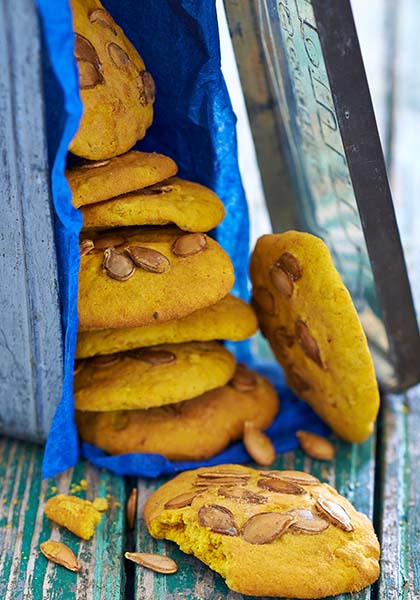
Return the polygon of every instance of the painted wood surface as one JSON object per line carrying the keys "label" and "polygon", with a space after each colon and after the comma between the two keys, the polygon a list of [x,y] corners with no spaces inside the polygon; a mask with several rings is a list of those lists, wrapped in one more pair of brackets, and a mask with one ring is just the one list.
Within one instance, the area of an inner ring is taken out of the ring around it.
{"label": "painted wood surface", "polygon": [[62,346],[52,209],[48,186],[49,176],[46,152],[44,111],[41,72],[41,44],[38,20],[33,0],[5,0],[0,3],[0,201],[1,205],[0,238],[0,432],[37,441],[46,439],[54,411],[59,401],[62,378]]}
{"label": "painted wood surface", "polygon": [[403,395],[386,397],[382,425],[382,442],[380,447],[381,467],[379,471],[380,481],[378,504],[378,517],[379,531],[382,547],[381,575],[379,589],[379,598],[386,600],[417,600],[420,596],[420,562],[419,551],[420,529],[420,487],[419,483],[420,463],[420,385]]}
{"label": "painted wood surface", "polygon": [[[228,589],[220,576],[216,574],[194,557],[182,553],[174,543],[160,540],[154,540],[148,535],[146,526],[142,520],[138,520],[137,525],[135,546],[137,551],[154,552],[167,554],[177,562],[179,569],[176,574],[169,576],[159,575],[139,568],[136,572],[136,597],[145,600],[217,600],[252,600],[251,596],[243,596]],[[354,504],[356,508],[372,518],[374,497],[375,461],[375,438],[361,445],[352,445],[336,441],[337,454],[335,462],[331,464],[309,459],[300,450],[279,456],[275,464],[276,469],[293,469],[309,471],[322,480],[334,486]],[[147,498],[162,481],[156,483],[139,481],[138,486],[138,515],[142,514],[144,504]],[[370,587],[357,594],[340,596],[341,600],[367,600],[371,598]]]}
{"label": "painted wood surface", "polygon": [[[76,468],[68,471],[56,478],[42,481],[41,476],[42,451],[40,447],[0,438],[0,567],[0,597],[4,600],[118,600],[124,598],[125,575],[123,566],[125,485],[123,480],[104,471],[100,471],[81,461]],[[95,535],[90,541],[82,541],[70,532],[52,523],[44,514],[45,500],[58,493],[72,493],[84,498],[107,497],[109,504],[109,509],[102,518]],[[47,560],[39,551],[40,543],[49,539],[62,541],[74,551],[82,567],[80,573],[76,574]],[[82,490],[80,483],[84,479],[87,483],[87,491]]]}

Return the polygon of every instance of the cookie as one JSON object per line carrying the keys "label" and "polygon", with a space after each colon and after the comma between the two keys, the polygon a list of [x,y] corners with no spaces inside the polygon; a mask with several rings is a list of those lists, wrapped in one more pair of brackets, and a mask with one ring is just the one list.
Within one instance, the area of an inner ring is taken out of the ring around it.
{"label": "cookie", "polygon": [[[92,241],[84,240],[81,245],[81,259],[79,277],[79,330],[93,329],[139,327],[181,318],[197,310],[213,305],[227,295],[232,288],[234,281],[233,267],[229,257],[216,242],[202,233],[186,234],[174,228],[158,228],[127,230],[117,234],[93,236]],[[89,249],[92,242],[95,246]]]}
{"label": "cookie", "polygon": [[265,235],[258,240],[251,261],[250,272],[253,288],[253,299],[261,328],[285,372],[288,383],[298,396],[307,401],[318,414],[327,422],[337,435],[350,442],[362,442],[372,433],[379,406],[379,397],[374,368],[364,333],[350,295],[335,268],[330,252],[322,240],[310,234],[292,231],[283,234]]}
{"label": "cookie", "polygon": [[225,216],[225,210],[222,202],[214,192],[202,185],[178,178],[171,178],[153,186],[117,197],[107,201],[87,206],[82,209],[83,223],[84,229],[95,229],[139,225],[161,225],[174,224],[183,230],[193,232],[206,232],[217,226]]}
{"label": "cookie", "polygon": [[177,173],[177,165],[171,158],[157,153],[150,153],[131,151],[121,156],[111,159],[97,162],[85,163],[76,167],[66,170],[66,177],[72,193],[72,203],[75,208],[105,201],[116,196],[143,189],[158,183]]}
{"label": "cookie", "polygon": [[106,412],[76,412],[76,420],[80,436],[83,440],[94,444],[110,454],[120,454],[142,452],[158,453],[170,460],[201,460],[209,458],[222,451],[230,442],[241,438],[245,421],[252,421],[259,429],[265,429],[271,424],[278,410],[278,400],[275,390],[267,380],[248,369],[249,382],[247,386],[235,387],[235,378],[227,385],[207,392],[193,399],[162,407],[145,410]]}
{"label": "cookie", "polygon": [[97,355],[102,355],[129,350],[136,348],[153,346],[165,343],[177,343],[193,341],[227,340],[232,341],[245,340],[256,332],[257,322],[253,308],[241,299],[228,295],[217,303],[180,319],[142,327],[123,329],[108,329],[93,331],[79,332],[77,341],[76,359],[85,358]]}
{"label": "cookie", "polygon": [[75,409],[86,411],[108,411],[142,409],[174,403],[193,398],[209,390],[225,385],[233,376],[235,369],[235,359],[232,354],[216,342],[169,344],[112,355],[101,356],[79,362],[76,366],[74,380]]}
{"label": "cookie", "polygon": [[145,64],[135,48],[109,14],[98,0],[71,0],[75,36],[74,53],[78,68],[80,94],[83,105],[83,113],[79,129],[71,143],[69,148],[72,153],[91,160],[102,160],[122,154],[134,146],[136,142],[144,137],[147,129],[152,124],[155,88],[152,76],[146,69]]}
{"label": "cookie", "polygon": [[245,595],[296,598],[321,598],[327,596],[359,591],[376,580],[379,574],[379,545],[369,518],[355,510],[353,506],[335,490],[309,474],[295,471],[259,471],[237,465],[222,465],[182,473],[159,488],[146,502],[144,516],[150,534],[156,538],[164,538],[176,542],[184,552],[194,555],[221,575],[230,589]]}
{"label": "cookie", "polygon": [[96,508],[92,502],[80,498],[76,496],[59,494],[48,499],[45,506],[45,513],[47,517],[56,523],[66,528],[77,536],[88,541],[94,534],[97,526],[101,520],[101,513]]}

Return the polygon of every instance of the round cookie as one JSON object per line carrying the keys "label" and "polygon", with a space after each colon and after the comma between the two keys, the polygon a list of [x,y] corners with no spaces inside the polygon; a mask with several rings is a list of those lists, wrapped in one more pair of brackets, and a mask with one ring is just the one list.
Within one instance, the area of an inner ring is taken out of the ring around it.
{"label": "round cookie", "polygon": [[177,178],[171,178],[154,186],[130,193],[99,203],[82,208],[83,223],[84,229],[95,229],[139,225],[161,225],[174,224],[182,230],[193,232],[205,232],[214,228],[221,222],[225,215],[225,210],[223,204],[216,194],[206,187],[196,183]]}
{"label": "round cookie", "polygon": [[136,151],[132,151],[112,159],[88,163],[66,170],[66,177],[72,193],[72,203],[75,208],[105,201],[116,196],[151,186],[177,173],[177,165],[171,158],[157,153],[148,153]]}
{"label": "round cookie", "polygon": [[108,411],[142,409],[174,403],[193,398],[207,391],[226,384],[235,372],[235,357],[217,342],[202,343],[169,344],[119,354],[97,357],[78,362],[75,369],[74,384],[75,406],[77,410],[90,411]]}
{"label": "round cookie", "polygon": [[379,545],[369,518],[355,510],[353,506],[333,488],[308,474],[294,471],[259,471],[237,465],[222,465],[182,473],[159,488],[146,502],[144,516],[150,534],[154,537],[172,540],[185,552],[194,555],[222,576],[230,589],[245,595],[296,598],[321,598],[327,596],[359,591],[376,580],[379,574]]}
{"label": "round cookie", "polygon": [[[174,228],[127,229],[115,234],[93,236],[91,241],[84,240],[81,244],[82,254],[79,275],[79,330],[93,329],[137,327],[181,318],[195,311],[214,304],[227,295],[234,284],[233,268],[229,257],[214,240],[201,233],[186,234]],[[94,247],[88,251],[93,242]]]}
{"label": "round cookie", "polygon": [[207,392],[193,399],[161,407],[142,410],[107,412],[86,412],[76,411],[76,420],[80,436],[83,440],[96,445],[109,454],[122,454],[140,452],[158,453],[170,460],[201,460],[209,458],[226,448],[230,442],[241,438],[245,421],[251,421],[260,429],[265,429],[271,424],[278,410],[278,401],[276,392],[267,380],[253,372],[249,371],[250,384],[244,389],[235,388],[235,378],[227,385]]}
{"label": "round cookie", "polygon": [[79,332],[77,342],[76,355],[77,359],[129,350],[136,348],[153,346],[165,343],[177,343],[193,341],[204,341],[219,340],[240,341],[246,339],[255,333],[257,329],[257,321],[253,308],[241,299],[229,295],[213,305],[197,311],[180,319],[142,327],[122,329],[108,329],[92,331]]}
{"label": "round cookie", "polygon": [[102,160],[122,154],[134,146],[136,142],[144,137],[147,129],[152,124],[155,89],[153,79],[150,73],[146,71],[145,64],[135,48],[109,14],[98,0],[71,0],[75,38],[74,52],[79,72],[79,80],[80,94],[83,105],[83,114],[79,129],[69,147],[70,151],[79,156],[93,160]]}
{"label": "round cookie", "polygon": [[298,396],[307,401],[312,407],[330,426],[339,437],[351,442],[363,442],[372,432],[379,406],[379,395],[374,368],[367,344],[366,338],[350,296],[334,266],[330,252],[322,240],[310,234],[293,231],[284,233],[262,236],[257,242],[251,261],[250,272],[253,288],[253,299],[261,329],[266,337],[285,372],[288,383]]}

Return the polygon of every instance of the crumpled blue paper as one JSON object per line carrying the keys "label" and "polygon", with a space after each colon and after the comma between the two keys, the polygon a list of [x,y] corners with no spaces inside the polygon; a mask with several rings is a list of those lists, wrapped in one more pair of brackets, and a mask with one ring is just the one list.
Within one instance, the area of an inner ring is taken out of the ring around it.
{"label": "crumpled blue paper", "polygon": [[[238,168],[235,126],[236,122],[220,67],[220,50],[214,0],[107,0],[104,4],[140,52],[156,83],[155,119],[145,138],[136,147],[143,150],[160,152],[169,155],[179,164],[179,175],[201,183],[215,190],[225,204],[227,216],[215,232],[215,237],[232,257],[236,278],[234,293],[246,299],[248,295],[249,226],[247,205]],[[52,193],[56,216],[56,235],[65,344],[64,381],[61,401],[56,411],[44,454],[43,475],[49,477],[75,465],[80,454],[74,420],[74,402],[72,390],[73,368],[77,329],[77,274],[79,266],[78,234],[81,226],[80,214],[71,205],[71,196],[64,174],[67,147],[77,129],[81,113],[76,67],[73,57],[73,38],[70,9],[67,0],[37,0],[46,51],[45,69],[47,121]],[[89,444],[82,444],[83,454],[93,463],[122,475],[153,477],[207,464],[223,462],[244,462],[249,459],[241,443],[237,443],[209,461],[199,463],[171,462],[161,456],[152,454],[134,454],[111,457]],[[295,430],[303,428],[324,433],[326,428],[307,405],[295,398],[286,388],[278,367],[273,366],[269,369],[282,398],[281,411],[269,431],[278,452],[296,448]],[[254,365],[248,344],[233,345],[239,357]]]}

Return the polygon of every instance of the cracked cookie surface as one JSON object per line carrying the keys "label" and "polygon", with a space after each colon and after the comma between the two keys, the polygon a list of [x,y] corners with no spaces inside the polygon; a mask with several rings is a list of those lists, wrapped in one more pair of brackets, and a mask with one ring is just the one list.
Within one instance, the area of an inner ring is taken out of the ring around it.
{"label": "cracked cookie surface", "polygon": [[70,151],[79,156],[92,160],[102,160],[122,154],[134,146],[136,142],[144,137],[147,129],[152,123],[155,91],[153,79],[136,49],[127,38],[122,30],[98,0],[71,0],[75,38],[74,52],[78,67],[80,95],[83,105],[83,113],[79,129],[70,145]]}
{"label": "cracked cookie surface", "polygon": [[246,339],[255,333],[257,329],[257,321],[253,308],[242,300],[232,295],[228,295],[217,303],[204,309],[198,310],[182,318],[144,327],[78,332],[76,355],[77,359],[123,351],[167,343],[180,343],[194,341],[204,341],[219,340],[240,341]]}
{"label": "cracked cookie surface", "polygon": [[234,275],[231,260],[218,243],[203,233],[187,234],[175,228],[124,228],[115,233],[91,236],[90,242],[92,246],[81,257],[79,277],[79,297],[78,306],[80,330],[135,327],[160,323],[181,318],[197,310],[213,305],[229,293],[234,283]]}
{"label": "cracked cookie surface", "polygon": [[104,202],[116,196],[140,190],[156,184],[177,173],[177,165],[172,159],[162,154],[131,151],[119,156],[108,160],[104,160],[91,163],[85,163],[66,170],[65,174],[72,193],[72,204],[76,208]]}
{"label": "cracked cookie surface", "polygon": [[278,360],[284,369],[288,383],[298,396],[308,402],[312,407],[330,426],[339,437],[351,442],[362,442],[372,433],[379,406],[379,394],[372,360],[364,333],[350,295],[334,265],[329,250],[322,240],[312,235],[295,231],[289,231],[284,233],[265,235],[258,240],[251,259],[250,274],[253,287],[253,300],[262,332],[268,340]]}
{"label": "cracked cookie surface", "polygon": [[278,401],[276,392],[269,381],[255,373],[255,386],[245,391],[241,391],[229,384],[207,392],[193,399],[162,407],[145,410],[106,412],[86,412],[76,411],[76,420],[79,433],[82,439],[99,447],[109,454],[121,454],[139,452],[148,452],[161,454],[170,460],[202,460],[213,456],[227,447],[229,443],[242,437],[245,421],[252,421],[259,429],[265,429],[271,424],[278,410]]}
{"label": "cracked cookie surface", "polygon": [[83,226],[85,230],[126,226],[147,225],[162,225],[173,224],[185,231],[196,232],[206,232],[214,228],[221,222],[225,215],[225,210],[222,202],[217,195],[205,186],[179,178],[173,177],[151,186],[98,203],[82,208]]}
{"label": "cracked cookie surface", "polygon": [[168,344],[117,354],[97,357],[78,362],[75,372],[74,381],[75,406],[77,410],[92,411],[102,411],[142,409],[174,403],[193,398],[209,390],[225,385],[233,377],[236,362],[234,356],[216,341],[198,343]]}
{"label": "cracked cookie surface", "polygon": [[159,488],[146,502],[144,516],[150,534],[154,537],[172,540],[186,553],[193,554],[222,576],[230,589],[246,595],[298,598],[317,598],[349,592],[359,591],[376,580],[379,574],[379,544],[369,519],[358,511],[333,488],[307,473],[295,471],[260,471],[238,465],[222,465],[182,473]]}

